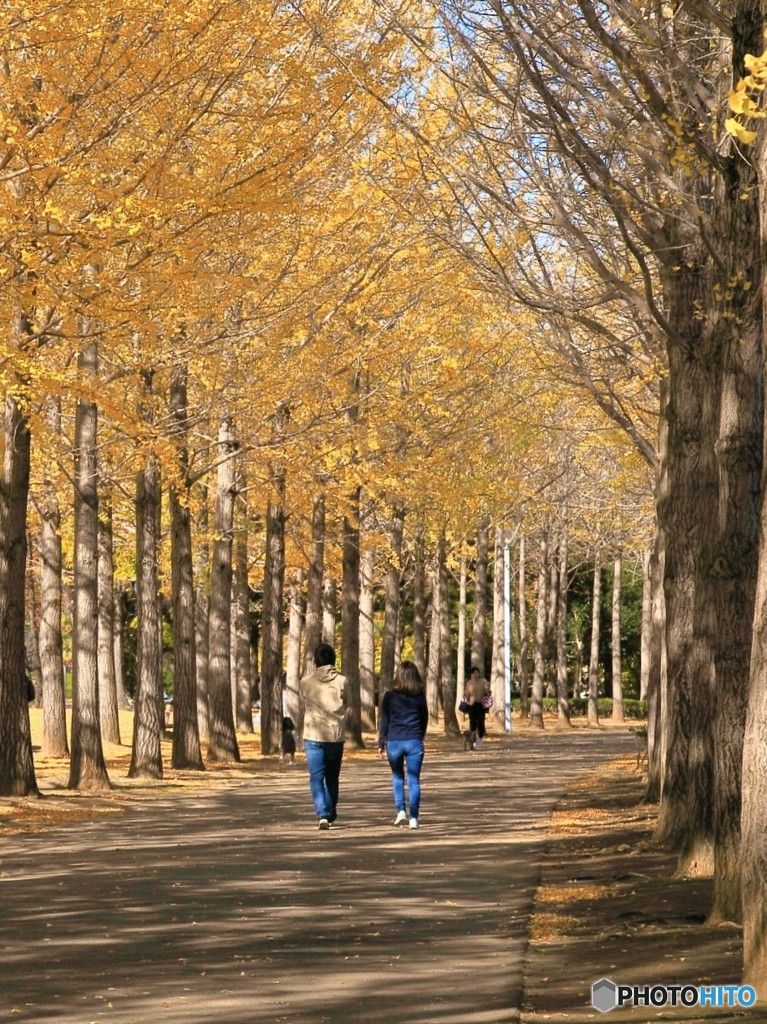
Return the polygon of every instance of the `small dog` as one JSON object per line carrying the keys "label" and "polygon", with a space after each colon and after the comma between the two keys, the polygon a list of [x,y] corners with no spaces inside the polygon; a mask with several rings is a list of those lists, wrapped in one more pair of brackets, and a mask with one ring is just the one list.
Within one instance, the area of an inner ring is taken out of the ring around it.
{"label": "small dog", "polygon": [[640,727],[635,727],[631,729],[635,736],[637,752],[636,757],[636,770],[639,771],[643,762],[646,768],[648,764],[648,732],[646,728]]}
{"label": "small dog", "polygon": [[464,750],[476,750],[476,735],[474,731],[470,730],[466,730],[463,732],[464,744]]}

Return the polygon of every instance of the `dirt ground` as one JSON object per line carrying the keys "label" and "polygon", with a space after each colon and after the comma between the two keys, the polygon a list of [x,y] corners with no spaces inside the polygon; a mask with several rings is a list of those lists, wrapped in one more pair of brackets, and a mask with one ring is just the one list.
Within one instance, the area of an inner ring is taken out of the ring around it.
{"label": "dirt ground", "polygon": [[[496,733],[480,753],[465,752],[458,740],[430,735],[425,773],[424,828],[410,842],[405,876],[397,876],[400,835],[390,827],[388,780],[370,751],[346,753],[344,774],[350,823],[324,837],[336,845],[320,847],[311,828],[305,768],[281,766],[259,754],[255,738],[241,739],[242,765],[216,766],[203,774],[167,771],[165,780],[150,783],[127,780],[128,747],[106,749],[113,791],[95,796],[66,791],[67,763],[35,759],[44,800],[0,800],[0,882],[23,879],[32,856],[37,887],[0,911],[0,992],[6,989],[0,1020],[81,1024],[90,1021],[142,1024],[146,1021],[311,1024],[333,1021],[391,1024],[540,1024],[544,1021],[767,1021],[764,1011],[614,1010],[604,1016],[591,1008],[591,983],[603,977],[622,984],[729,984],[740,980],[741,936],[737,927],[706,928],[710,882],[673,880],[674,859],[650,842],[657,807],[641,804],[644,781],[636,766],[632,736],[624,730],[529,733],[514,723],[511,741]],[[256,893],[250,915],[272,914],[272,925],[243,941],[226,964],[216,959],[195,980],[158,995],[158,976],[174,977],[178,963],[193,963],[188,926],[206,919],[221,944],[245,917],[240,892]],[[130,934],[99,936],[94,963],[113,983],[97,994],[85,967],[106,885],[109,901],[134,914]],[[61,946],[41,990],[25,974],[53,933],[36,927],[45,903],[46,928],[61,929]],[[190,894],[170,923],[157,919],[154,879]],[[82,877],[78,902],[93,903],[94,918],[59,905],[67,869]],[[351,918],[333,943],[334,956],[317,966],[316,942],[325,943],[347,901]],[[240,989],[246,975],[263,992],[283,993],[275,1006]],[[209,866],[225,838],[236,860],[216,871]],[[140,847],[153,852],[148,871],[132,859]],[[319,914],[300,942],[293,923]],[[168,874],[168,856],[184,860],[184,876]],[[99,843],[110,849],[108,876],[99,867]],[[384,993],[395,982],[403,996],[390,1006]],[[326,986],[324,970],[336,971],[342,982]],[[317,868],[328,872],[324,892],[313,875]],[[302,989],[287,980],[297,970],[306,977]],[[275,896],[292,878],[295,896]],[[60,880],[53,881],[51,861],[59,858]],[[21,927],[33,929],[24,943],[15,937]],[[111,970],[98,948],[112,949]],[[212,976],[230,980],[209,989]],[[211,894],[222,910],[207,906]]]}
{"label": "dirt ground", "polygon": [[594,980],[607,978],[619,985],[713,985],[740,984],[743,934],[735,924],[708,927],[705,922],[711,902],[711,880],[674,878],[676,859],[651,841],[658,806],[643,803],[645,780],[633,757],[628,755],[569,784],[552,817],[530,929],[530,940],[524,968],[525,992],[522,1014],[524,1024],[560,1021],[579,1024],[601,1018],[613,1024],[626,1021],[767,1021],[767,1010],[763,1006],[744,1009],[625,1008],[612,1010],[603,1016],[590,1007],[590,987]]}

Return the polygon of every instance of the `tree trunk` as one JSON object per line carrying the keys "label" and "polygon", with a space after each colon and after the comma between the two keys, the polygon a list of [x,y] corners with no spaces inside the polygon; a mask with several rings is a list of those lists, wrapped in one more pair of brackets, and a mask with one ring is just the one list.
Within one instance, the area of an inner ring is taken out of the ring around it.
{"label": "tree trunk", "polygon": [[624,720],[623,694],[622,685],[621,632],[620,614],[621,610],[622,556],[620,551],[614,560],[613,573],[612,606],[612,623],[611,642],[613,691],[612,720],[621,724]]}
{"label": "tree trunk", "polygon": [[556,698],[557,694],[557,626],[559,597],[558,593],[559,585],[559,569],[556,545],[548,552],[549,562],[548,573],[549,571],[548,597],[546,613],[546,635],[544,649],[544,665],[546,696],[550,698]]}
{"label": "tree trunk", "polygon": [[27,697],[24,632],[25,622],[25,582],[27,537],[27,510],[30,470],[30,436],[28,423],[15,399],[8,394],[5,401],[3,470],[0,485],[0,796],[39,796],[34,769]]}
{"label": "tree trunk", "polygon": [[[35,687],[35,696],[33,704],[36,708],[42,706],[41,693],[42,688],[39,649],[39,603],[36,592],[36,579],[40,577],[37,566],[33,564],[33,559],[29,557],[27,571],[25,576],[26,582],[26,602],[25,613],[28,621],[25,632],[26,650],[26,663],[29,668],[29,674]],[[32,552],[33,546],[28,537],[27,546],[28,552]]]}
{"label": "tree trunk", "polygon": [[[648,682],[648,782],[644,800],[649,803],[660,803],[664,783],[668,734],[668,686],[666,644],[666,622],[664,585],[665,569],[665,537],[660,518],[656,513],[655,530],[650,567],[652,582],[651,648],[653,655]],[[663,380],[660,389],[660,412],[655,495],[656,509],[667,500],[668,488],[668,382]]]}
{"label": "tree trunk", "polygon": [[[725,258],[706,323],[711,335],[707,347],[721,353],[722,369],[721,399],[717,420],[716,454],[719,475],[718,530],[713,573],[716,586],[715,619],[715,683],[713,821],[714,845],[714,893],[709,923],[741,919],[741,810],[743,747],[746,724],[748,688],[743,684],[750,671],[759,544],[759,505],[762,476],[764,428],[764,248],[759,229],[760,213],[767,212],[767,196],[760,205],[753,149],[744,154],[732,144],[722,177],[714,215]],[[744,55],[763,52],[765,17],[758,0],[741,0],[733,9],[733,65],[735,80],[745,74]],[[729,289],[727,307],[716,301],[723,288]],[[740,288],[730,286],[740,275]]]}
{"label": "tree trunk", "polygon": [[335,650],[336,644],[337,600],[337,587],[334,579],[327,577],[323,581],[322,604],[322,642],[331,645]]}
{"label": "tree trunk", "polygon": [[426,645],[425,641],[426,625],[426,578],[424,540],[424,531],[421,527],[417,532],[414,548],[413,593],[413,660],[420,675],[424,680],[426,675]]}
{"label": "tree trunk", "polygon": [[393,508],[389,531],[390,555],[385,581],[385,594],[384,625],[381,643],[381,656],[379,686],[379,702],[383,699],[384,693],[391,687],[394,676],[395,668],[396,641],[400,602],[402,545],[405,509],[399,505]]}
{"label": "tree trunk", "polygon": [[207,535],[209,524],[208,488],[204,484],[200,489],[200,511],[198,517],[198,533],[202,535],[198,541],[193,569],[193,579],[195,579],[194,620],[196,693],[196,708],[200,746],[208,744],[210,739],[209,674],[209,635],[210,589],[212,570],[210,546]]}
{"label": "tree trunk", "polygon": [[[82,397],[77,403],[75,425],[74,508],[74,563],[72,639],[73,651],[71,759],[68,786],[73,789],[104,790],[110,787],[101,741],[99,708],[97,651],[98,643],[98,505],[97,482],[97,406],[91,401]],[[77,364],[91,384],[95,383],[98,370],[98,350],[95,342],[85,338]]]}
{"label": "tree trunk", "polygon": [[[40,559],[41,567],[41,608],[39,642],[42,688],[44,729],[41,753],[46,757],[65,757],[69,755],[65,705],[65,677],[63,655],[62,616],[62,545],[60,532],[61,518],[59,501],[52,475],[46,473],[43,483],[43,495],[41,503]],[[49,400],[47,416],[52,433],[57,437],[61,431],[61,412],[59,400]]]}
{"label": "tree trunk", "polygon": [[715,527],[718,486],[713,464],[711,421],[716,406],[712,392],[716,374],[709,372],[704,390],[704,328],[700,318],[688,317],[691,309],[704,308],[708,286],[708,254],[699,252],[691,241],[683,273],[665,273],[664,289],[673,320],[684,313],[690,320],[679,328],[684,342],[669,339],[669,393],[666,411],[668,438],[668,488],[658,504],[658,516],[665,535],[665,578],[668,702],[665,712],[669,730],[663,792],[655,839],[680,852],[680,870],[687,872],[683,861],[705,873],[713,868],[711,797],[713,756],[711,719],[712,715],[714,650],[712,643],[714,601],[707,583],[711,543],[704,543],[702,529],[710,534]]}
{"label": "tree trunk", "polygon": [[[717,705],[714,729],[716,751],[714,809],[715,853],[713,922],[734,918],[742,906],[744,982],[755,986],[759,1000],[767,999],[767,817],[767,675],[765,671],[765,576],[767,557],[767,532],[764,472],[756,481],[760,458],[764,467],[764,400],[765,387],[764,336],[765,299],[764,257],[767,238],[767,140],[763,124],[758,135],[755,163],[733,147],[727,167],[725,218],[721,234],[731,242],[728,254],[743,275],[731,310],[730,336],[724,350],[723,400],[718,451],[721,475],[720,514],[722,521],[720,552],[722,581],[717,606],[722,619],[717,654]],[[752,0],[740,1],[732,9],[734,79],[743,75],[743,53],[762,53],[767,4]],[[761,488],[761,507],[758,513],[758,538],[755,534],[754,508]],[[750,664],[749,693],[743,694],[743,670]],[[755,616],[749,616],[749,603],[755,604]],[[754,627],[750,645],[748,626]],[[737,750],[742,741],[742,758]]]}
{"label": "tree trunk", "polygon": [[347,681],[350,700],[347,715],[348,739],[355,747],[364,748],[362,733],[362,713],[360,687],[360,547],[359,511],[360,493],[358,488],[350,497],[350,509],[343,522],[343,561],[341,670]]}
{"label": "tree trunk", "polygon": [[563,531],[559,546],[559,573],[557,593],[557,620],[556,643],[557,689],[558,722],[560,726],[571,727],[570,719],[568,694],[567,659],[567,602],[568,580],[568,537],[567,532]]}
{"label": "tree trunk", "polygon": [[652,549],[648,549],[642,555],[643,577],[640,652],[640,681],[639,700],[647,700],[649,681],[651,675],[653,654],[652,647],[652,602],[653,598],[652,579]]}
{"label": "tree trunk", "polygon": [[235,496],[235,474],[234,459],[237,448],[232,418],[228,416],[221,421],[218,438],[218,464],[214,519],[214,536],[208,621],[208,696],[209,718],[208,757],[215,762],[241,761],[235,731],[230,680],[231,652],[231,616],[233,525]]}
{"label": "tree trunk", "polygon": [[312,518],[312,552],[308,570],[306,611],[305,618],[305,643],[302,675],[306,675],[314,669],[314,653],[322,638],[323,628],[323,588],[325,529],[325,499],[323,494],[314,499]]}
{"label": "tree trunk", "polygon": [[456,705],[460,700],[464,691],[466,675],[466,625],[467,611],[466,607],[467,599],[467,561],[465,555],[462,555],[460,563],[459,589],[458,626],[457,657],[456,686]]}
{"label": "tree trunk", "polygon": [[479,667],[482,677],[486,677],[487,673],[486,654],[486,631],[488,584],[488,573],[489,517],[485,516],[479,523],[477,531],[477,540],[473,616],[471,646],[471,665]]}
{"label": "tree trunk", "polygon": [[[359,632],[360,654],[360,686],[362,729],[368,731],[374,731],[376,727],[375,658],[374,599],[375,553],[371,546],[366,544],[362,548],[360,566],[360,604],[359,615],[360,621]],[[366,528],[365,535],[366,539],[369,532]]]}
{"label": "tree trunk", "polygon": [[426,685],[426,696],[430,720],[436,721],[439,711],[440,663],[441,659],[439,570],[435,568],[432,578],[430,626],[427,673],[425,681]]}
{"label": "tree trunk", "polygon": [[665,739],[664,716],[666,684],[665,631],[665,615],[663,593],[663,561],[664,557],[662,533],[656,524],[656,535],[650,557],[651,599],[650,640],[651,658],[649,668],[647,688],[648,748],[648,781],[644,800],[649,803],[659,803],[662,791],[665,760]]}
{"label": "tree trunk", "polygon": [[197,702],[196,650],[192,536],[189,481],[187,370],[185,366],[177,366],[171,383],[170,406],[176,443],[180,483],[170,487],[171,553],[171,593],[173,613],[173,659],[174,671],[172,765],[174,769],[204,770],[200,743]]}
{"label": "tree trunk", "polygon": [[[271,478],[266,523],[266,545],[263,592],[263,610],[261,696],[261,749],[264,754],[278,753],[281,744],[283,708],[283,661],[285,546],[285,469],[280,463],[274,463],[271,468]],[[281,404],[276,411],[273,421],[274,440],[277,444],[284,431],[289,413],[287,406]]]}
{"label": "tree trunk", "polygon": [[302,732],[301,707],[299,696],[299,683],[301,675],[301,643],[304,615],[302,588],[304,570],[298,569],[290,580],[288,588],[289,602],[289,615],[286,662],[285,714],[292,718],[299,736]]}
{"label": "tree trunk", "polygon": [[115,602],[113,612],[113,656],[115,671],[115,680],[118,698],[118,708],[128,709],[131,705],[130,698],[126,688],[125,680],[124,651],[124,627],[126,611],[125,607],[126,595],[124,585],[115,589]]}
{"label": "tree trunk", "polygon": [[449,587],[447,560],[447,542],[444,533],[439,542],[438,551],[439,592],[439,632],[440,654],[440,683],[444,720],[444,732],[449,735],[460,735],[460,730],[456,714],[456,694],[454,678],[452,672],[452,647],[451,643]]}
{"label": "tree trunk", "polygon": [[540,547],[540,561],[538,579],[538,589],[533,679],[529,720],[532,727],[544,729],[543,712],[543,703],[545,664],[545,653],[547,618],[548,544],[548,527],[544,525],[541,536]]}
{"label": "tree trunk", "polygon": [[519,673],[520,699],[520,716],[526,718],[529,713],[529,648],[526,586],[526,544],[525,535],[521,534],[520,538],[518,559],[519,565]]}
{"label": "tree trunk", "polygon": [[163,778],[161,742],[164,730],[164,709],[162,671],[162,629],[158,597],[159,521],[161,490],[159,467],[155,453],[149,452],[143,469],[136,477],[136,577],[137,623],[136,688],[132,755],[129,778]]}
{"label": "tree trunk", "polygon": [[253,685],[251,671],[250,644],[250,599],[248,573],[248,510],[245,495],[245,478],[240,470],[235,484],[237,491],[236,507],[238,521],[233,543],[234,560],[231,629],[231,657],[233,698],[237,731],[246,734],[254,733],[252,705],[253,701]]}
{"label": "tree trunk", "polygon": [[282,688],[283,596],[285,561],[284,475],[279,472],[272,477],[273,496],[268,503],[266,529],[266,553],[264,575],[261,692],[261,748],[263,754],[276,754],[280,747],[282,731],[283,701]]}
{"label": "tree trunk", "polygon": [[599,663],[601,591],[602,559],[601,545],[597,544],[594,555],[591,626],[591,636],[588,677],[588,706],[587,710],[588,724],[596,728],[599,722],[598,704],[599,692],[599,680],[598,675]]}
{"label": "tree trunk", "polygon": [[120,745],[121,740],[114,654],[114,569],[112,512],[111,495],[101,500],[98,530],[98,672],[100,722],[102,741]]}
{"label": "tree trunk", "polygon": [[495,532],[493,587],[493,632],[492,665],[490,678],[491,688],[494,695],[503,692],[505,681],[504,650],[505,632],[504,609],[504,567],[503,558],[505,531],[503,526],[497,526]]}

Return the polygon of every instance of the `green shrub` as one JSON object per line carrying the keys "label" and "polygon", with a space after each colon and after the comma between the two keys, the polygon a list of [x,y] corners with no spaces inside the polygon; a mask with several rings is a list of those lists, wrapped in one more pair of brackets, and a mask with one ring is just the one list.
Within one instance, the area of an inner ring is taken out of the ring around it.
{"label": "green shrub", "polygon": [[[624,711],[624,718],[632,720],[645,720],[647,716],[647,704],[646,700],[627,699],[623,701]],[[588,708],[588,700],[578,697],[574,697],[569,699],[569,709],[571,717],[586,717]],[[608,718],[612,716],[612,710],[613,702],[611,698],[599,698],[597,702],[598,714],[600,718]],[[544,697],[543,702],[543,711],[545,715],[557,715],[557,698]],[[512,712],[518,714],[520,710],[520,700],[517,698],[512,701]]]}

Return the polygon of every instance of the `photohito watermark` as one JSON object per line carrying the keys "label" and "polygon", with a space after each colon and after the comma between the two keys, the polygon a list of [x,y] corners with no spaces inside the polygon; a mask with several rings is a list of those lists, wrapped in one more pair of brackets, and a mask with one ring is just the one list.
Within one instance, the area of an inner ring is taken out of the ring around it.
{"label": "photohito watermark", "polygon": [[592,1006],[599,1011],[605,1013],[615,1008],[628,1006],[663,1007],[749,1007],[756,1002],[756,991],[752,986],[746,985],[641,985],[618,984],[607,978],[603,978],[592,984]]}

